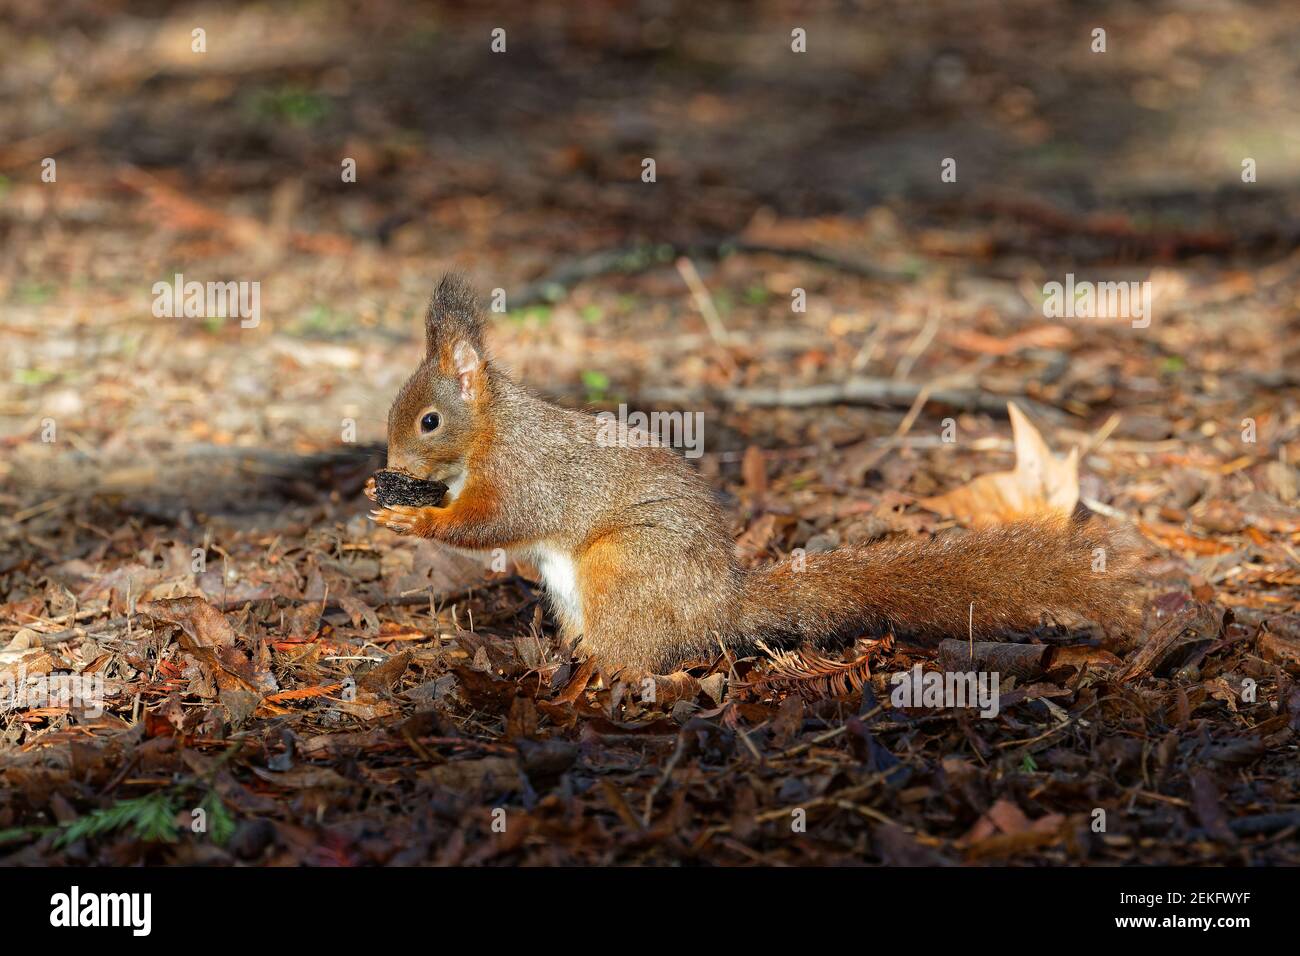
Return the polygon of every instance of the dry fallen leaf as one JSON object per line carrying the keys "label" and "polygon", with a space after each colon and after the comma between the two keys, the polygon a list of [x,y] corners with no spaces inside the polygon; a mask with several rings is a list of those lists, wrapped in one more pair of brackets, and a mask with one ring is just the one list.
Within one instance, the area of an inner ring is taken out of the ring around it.
{"label": "dry fallen leaf", "polygon": [[141,603],[136,607],[139,612],[150,617],[178,625],[183,630],[179,643],[183,651],[209,669],[221,691],[246,691],[258,698],[279,689],[275,678],[268,669],[257,667],[237,644],[235,632],[223,613],[201,598],[182,597]]}
{"label": "dry fallen leaf", "polygon": [[1014,403],[1008,403],[1016,458],[1014,470],[981,475],[968,483],[944,494],[921,499],[919,503],[925,508],[974,526],[1000,524],[1020,518],[1050,514],[1070,515],[1079,501],[1078,454],[1076,447],[1064,459],[1055,457],[1035,427]]}
{"label": "dry fallen leaf", "polygon": [[746,449],[742,461],[742,475],[746,491],[754,498],[760,498],[766,493],[768,485],[767,476],[767,466],[762,449],[752,444]]}
{"label": "dry fallen leaf", "polygon": [[1203,556],[1212,556],[1228,554],[1235,550],[1231,544],[1197,537],[1189,534],[1178,527],[1158,522],[1138,521],[1137,527],[1147,539],[1170,551],[1184,551]]}

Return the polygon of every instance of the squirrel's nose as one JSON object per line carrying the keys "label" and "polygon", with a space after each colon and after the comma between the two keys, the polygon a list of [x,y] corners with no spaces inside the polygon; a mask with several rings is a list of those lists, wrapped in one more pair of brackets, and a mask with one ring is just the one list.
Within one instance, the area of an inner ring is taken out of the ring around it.
{"label": "squirrel's nose", "polygon": [[387,468],[403,472],[417,478],[426,479],[431,478],[432,466],[418,457],[405,455],[390,449],[387,459]]}
{"label": "squirrel's nose", "polygon": [[390,447],[387,458],[387,468],[393,470],[411,473],[411,461],[405,456],[396,452]]}

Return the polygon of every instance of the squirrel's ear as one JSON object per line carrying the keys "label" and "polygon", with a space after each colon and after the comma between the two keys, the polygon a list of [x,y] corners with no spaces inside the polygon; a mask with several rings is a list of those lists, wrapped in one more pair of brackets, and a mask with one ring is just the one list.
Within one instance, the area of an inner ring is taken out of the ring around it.
{"label": "squirrel's ear", "polygon": [[437,362],[442,370],[452,375],[456,368],[455,351],[458,343],[466,343],[480,357],[480,365],[486,353],[483,342],[483,324],[476,295],[471,285],[461,276],[451,272],[443,277],[432,298],[426,316],[426,358]]}
{"label": "squirrel's ear", "polygon": [[484,362],[479,351],[468,340],[458,340],[452,348],[452,368],[459,382],[461,399],[465,401],[472,401],[481,394],[484,374]]}

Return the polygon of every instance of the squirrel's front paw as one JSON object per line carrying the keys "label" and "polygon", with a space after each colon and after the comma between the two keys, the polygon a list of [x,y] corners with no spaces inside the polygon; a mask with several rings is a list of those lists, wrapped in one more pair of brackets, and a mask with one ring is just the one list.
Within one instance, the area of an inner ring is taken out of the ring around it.
{"label": "squirrel's front paw", "polygon": [[378,502],[378,495],[375,477],[371,476],[367,481],[363,492],[367,498],[373,502]]}
{"label": "squirrel's front paw", "polygon": [[433,525],[433,513],[438,509],[403,505],[392,505],[370,511],[370,519],[399,534],[413,534],[424,537],[431,536]]}

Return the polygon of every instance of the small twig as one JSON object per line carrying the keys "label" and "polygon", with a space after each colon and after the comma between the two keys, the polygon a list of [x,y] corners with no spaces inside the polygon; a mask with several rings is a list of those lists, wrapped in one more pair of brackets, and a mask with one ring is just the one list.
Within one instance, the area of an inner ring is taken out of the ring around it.
{"label": "small twig", "polygon": [[[848,728],[846,724],[820,734],[809,741],[786,750],[770,758],[775,760],[784,759],[804,752],[814,746],[832,739],[846,732]],[[859,716],[859,721],[866,721],[882,713],[884,709],[883,705],[878,705],[866,713]]]}
{"label": "small twig", "polygon": [[1090,436],[1080,449],[1079,458],[1083,459],[1101,447],[1122,421],[1122,416],[1118,413],[1113,413],[1097,431]]}
{"label": "small twig", "polygon": [[915,363],[930,345],[938,331],[943,316],[939,309],[933,309],[922,329],[910,344],[896,366],[893,377],[896,381],[903,381],[908,378]]}
{"label": "small twig", "polygon": [[726,345],[729,340],[729,335],[716,308],[715,304],[707,288],[704,284],[693,262],[686,255],[677,259],[675,264],[677,269],[690,291],[697,307],[705,321],[711,336],[717,345]]}
{"label": "small twig", "polygon": [[[858,805],[850,803],[852,799],[863,796],[886,777],[888,773],[883,772],[874,774],[863,783],[843,790],[831,795],[815,798],[799,804],[766,811],[755,815],[754,822],[761,823],[789,817],[796,810],[807,811],[825,806],[840,806],[860,812]],[[727,823],[713,826],[701,832],[692,845],[694,849],[699,850],[714,836],[730,832],[734,824]]]}
{"label": "small twig", "polygon": [[685,750],[685,740],[680,734],[673,753],[667,763],[662,774],[646,795],[643,812],[643,826],[649,826],[652,813],[654,800],[658,793],[667,782]]}

